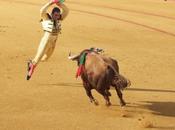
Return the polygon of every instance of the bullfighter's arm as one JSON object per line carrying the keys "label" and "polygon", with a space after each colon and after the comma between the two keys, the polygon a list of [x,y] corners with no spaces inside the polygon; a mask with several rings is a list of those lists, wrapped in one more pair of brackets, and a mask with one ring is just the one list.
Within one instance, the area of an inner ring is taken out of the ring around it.
{"label": "bullfighter's arm", "polygon": [[69,12],[69,10],[67,6],[65,4],[61,3],[56,3],[58,7],[59,6],[62,10],[61,20],[64,20],[67,16]]}
{"label": "bullfighter's arm", "polygon": [[51,1],[47,3],[40,9],[40,15],[41,19],[45,19],[43,20],[48,19],[47,10],[52,4],[55,4]]}

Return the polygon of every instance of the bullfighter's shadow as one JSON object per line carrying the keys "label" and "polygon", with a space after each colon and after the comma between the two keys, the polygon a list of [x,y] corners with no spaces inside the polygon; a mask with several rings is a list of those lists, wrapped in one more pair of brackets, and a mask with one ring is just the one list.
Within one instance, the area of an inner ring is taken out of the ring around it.
{"label": "bullfighter's shadow", "polygon": [[152,111],[152,114],[163,116],[175,117],[175,102],[165,102],[151,101],[146,101],[146,102],[144,101],[145,104],[140,107],[143,107],[144,109],[146,108]]}

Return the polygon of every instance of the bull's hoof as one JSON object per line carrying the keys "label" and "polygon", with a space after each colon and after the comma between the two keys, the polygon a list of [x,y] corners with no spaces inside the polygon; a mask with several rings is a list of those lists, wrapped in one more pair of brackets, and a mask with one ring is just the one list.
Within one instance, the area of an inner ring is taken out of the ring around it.
{"label": "bull's hoof", "polygon": [[106,91],[107,96],[111,96],[111,93],[108,91]]}
{"label": "bull's hoof", "polygon": [[112,105],[111,102],[106,102],[106,106],[108,107]]}
{"label": "bull's hoof", "polygon": [[123,101],[120,102],[121,107],[125,106],[127,104]]}
{"label": "bull's hoof", "polygon": [[97,106],[98,105],[99,105],[98,101],[96,99],[92,99],[91,101],[90,99],[90,102]]}
{"label": "bull's hoof", "polygon": [[98,101],[96,100],[93,101],[93,102],[96,106],[99,105]]}

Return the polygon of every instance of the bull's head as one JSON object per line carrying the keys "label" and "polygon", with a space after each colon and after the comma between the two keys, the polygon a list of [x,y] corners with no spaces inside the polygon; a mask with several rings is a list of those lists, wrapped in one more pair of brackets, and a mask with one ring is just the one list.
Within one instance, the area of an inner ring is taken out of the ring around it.
{"label": "bull's head", "polygon": [[100,48],[96,48],[92,47],[93,48],[83,50],[79,55],[71,55],[71,51],[69,54],[68,59],[73,60],[78,60],[82,53],[83,54],[85,52],[94,52],[100,54],[98,53],[103,53],[104,51],[104,50]]}
{"label": "bull's head", "polygon": [[102,53],[105,51],[103,49],[97,48],[91,47],[93,48],[83,50],[80,54],[74,55],[72,55],[70,51],[68,58],[69,59],[73,61],[77,61],[78,66],[79,64],[81,55],[85,53],[88,54],[86,53],[94,52],[98,54]]}
{"label": "bull's head", "polygon": [[79,66],[79,61],[81,54],[73,55],[72,55],[70,51],[68,58],[68,59],[73,61],[77,61],[77,65]]}

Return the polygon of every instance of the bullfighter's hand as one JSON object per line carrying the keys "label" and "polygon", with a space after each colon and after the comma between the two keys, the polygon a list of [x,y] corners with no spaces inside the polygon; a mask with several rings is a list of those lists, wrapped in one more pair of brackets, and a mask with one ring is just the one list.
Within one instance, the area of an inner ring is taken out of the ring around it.
{"label": "bullfighter's hand", "polygon": [[61,4],[66,0],[51,0],[52,3],[57,3]]}

